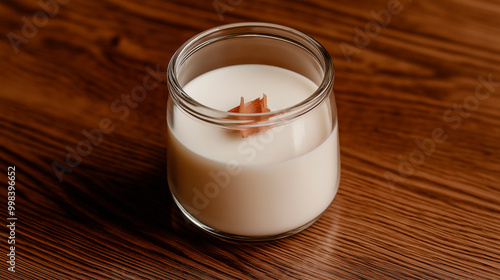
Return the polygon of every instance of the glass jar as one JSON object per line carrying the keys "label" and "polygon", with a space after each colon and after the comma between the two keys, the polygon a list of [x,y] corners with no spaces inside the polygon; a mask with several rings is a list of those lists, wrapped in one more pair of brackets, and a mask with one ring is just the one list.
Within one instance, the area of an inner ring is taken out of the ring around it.
{"label": "glass jar", "polygon": [[[305,34],[287,27],[268,23],[238,23],[216,27],[198,34],[183,44],[172,57],[167,70],[169,94],[167,109],[168,134],[167,165],[168,184],[175,202],[183,214],[198,227],[220,238],[244,241],[259,241],[277,239],[297,233],[312,224],[330,205],[339,189],[340,165],[336,106],[333,94],[334,70],[330,55],[318,42]],[[260,104],[262,111],[240,112],[237,107],[250,101]],[[270,111],[262,109],[266,102]]]}

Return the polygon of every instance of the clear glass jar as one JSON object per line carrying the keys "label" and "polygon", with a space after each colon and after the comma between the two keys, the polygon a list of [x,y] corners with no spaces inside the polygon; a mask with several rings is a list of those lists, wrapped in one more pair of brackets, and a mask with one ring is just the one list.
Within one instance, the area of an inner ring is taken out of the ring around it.
{"label": "clear glass jar", "polygon": [[[329,206],[337,193],[340,176],[340,164],[336,106],[333,94],[334,70],[330,55],[319,43],[305,34],[287,27],[268,23],[239,23],[217,27],[198,34],[182,45],[173,56],[168,67],[168,87],[170,92],[167,109],[168,136],[167,163],[168,184],[174,200],[184,215],[200,228],[218,237],[243,241],[259,241],[277,239],[297,233],[312,224]],[[227,111],[239,105],[242,95],[246,102],[262,96],[266,94],[270,112],[241,114]],[[237,132],[254,131],[250,136]]]}

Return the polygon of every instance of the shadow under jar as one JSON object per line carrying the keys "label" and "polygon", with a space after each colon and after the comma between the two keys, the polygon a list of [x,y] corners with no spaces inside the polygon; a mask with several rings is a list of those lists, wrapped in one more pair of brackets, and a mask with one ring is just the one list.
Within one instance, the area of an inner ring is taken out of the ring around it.
{"label": "shadow under jar", "polygon": [[[172,57],[168,67],[168,85],[170,93],[167,108],[168,138],[167,165],[168,183],[175,202],[185,216],[200,228],[220,238],[244,241],[260,241],[277,239],[297,233],[312,224],[329,206],[337,193],[340,176],[340,165],[336,106],[333,94],[334,72],[332,60],[327,51],[317,42],[305,34],[285,26],[263,23],[239,23],[221,26],[200,33],[183,44]],[[270,112],[258,113],[238,113],[227,111],[239,105],[242,96],[246,102],[266,96]],[[257,132],[246,136],[245,131]]]}

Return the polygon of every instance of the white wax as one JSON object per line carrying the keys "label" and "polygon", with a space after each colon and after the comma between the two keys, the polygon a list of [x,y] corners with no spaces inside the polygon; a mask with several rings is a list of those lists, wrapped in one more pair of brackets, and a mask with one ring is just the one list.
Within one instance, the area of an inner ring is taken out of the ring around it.
{"label": "white wax", "polygon": [[[280,234],[299,227],[319,216],[329,205],[337,192],[339,179],[339,158],[337,125],[332,123],[330,115],[330,104],[326,102],[312,111],[287,124],[242,139],[241,134],[222,129],[193,118],[176,108],[173,113],[173,121],[169,120],[169,137],[168,162],[169,182],[173,195],[192,216],[207,226],[231,234],[251,236],[263,236]],[[238,105],[241,95],[248,101],[261,97],[264,92],[268,97],[268,105],[271,111],[286,108],[303,101],[315,91],[317,85],[303,76],[285,69],[263,65],[236,65],[213,70],[194,79],[184,86],[186,93],[199,102],[210,107],[226,111]]]}

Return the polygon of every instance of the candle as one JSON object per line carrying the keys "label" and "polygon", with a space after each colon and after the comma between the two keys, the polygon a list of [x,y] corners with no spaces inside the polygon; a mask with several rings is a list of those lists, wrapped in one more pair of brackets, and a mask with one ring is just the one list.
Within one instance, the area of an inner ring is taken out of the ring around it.
{"label": "candle", "polygon": [[[229,64],[204,71],[183,80],[182,91],[169,83],[172,96],[169,100],[167,119],[168,123],[168,181],[174,200],[188,218],[201,228],[220,237],[242,240],[264,240],[277,238],[298,232],[315,221],[334,199],[339,183],[340,165],[335,102],[328,92],[317,90],[326,84],[324,79],[313,80],[286,67],[262,63]],[[255,115],[237,114],[242,99],[246,102],[267,102],[266,112]],[[262,62],[257,59],[249,62]]]}
{"label": "candle", "polygon": [[[179,202],[195,218],[204,224],[230,234],[254,236],[276,235],[300,227],[320,215],[332,201],[337,189],[339,175],[338,170],[337,129],[331,131],[332,125],[328,107],[326,103],[313,112],[288,124],[242,138],[240,134],[229,131],[222,131],[188,116],[177,109],[174,113],[173,127],[178,127],[174,132],[170,129],[168,150],[170,154],[169,171],[178,174],[171,183],[172,191]],[[199,76],[184,87],[185,92],[204,105],[226,111],[238,103],[238,95],[243,96],[247,100],[258,98],[263,92],[267,95],[269,109],[274,110],[283,109],[304,100],[314,92],[317,87],[312,81],[294,72],[278,67],[262,65],[238,65],[216,69]]]}

